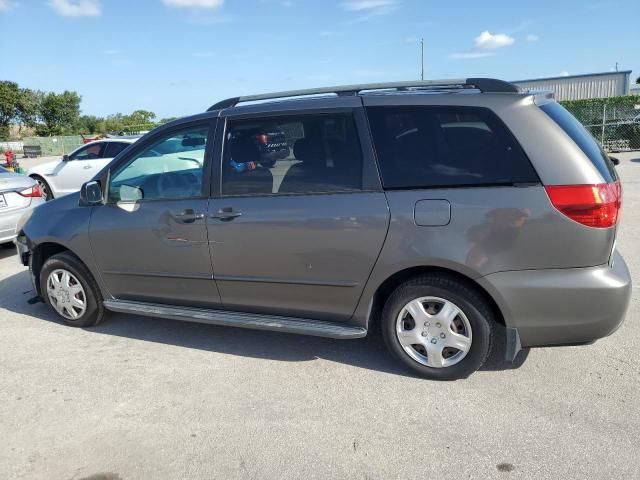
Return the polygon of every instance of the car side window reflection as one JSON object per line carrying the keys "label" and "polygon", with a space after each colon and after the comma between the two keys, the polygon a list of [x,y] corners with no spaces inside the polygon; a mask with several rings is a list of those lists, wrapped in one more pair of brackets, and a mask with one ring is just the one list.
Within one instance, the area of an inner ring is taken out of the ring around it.
{"label": "car side window reflection", "polygon": [[208,138],[208,125],[201,125],[172,132],[154,142],[112,173],[109,189],[109,202],[133,202],[143,200],[174,199],[200,197],[202,193],[202,180],[206,146]]}

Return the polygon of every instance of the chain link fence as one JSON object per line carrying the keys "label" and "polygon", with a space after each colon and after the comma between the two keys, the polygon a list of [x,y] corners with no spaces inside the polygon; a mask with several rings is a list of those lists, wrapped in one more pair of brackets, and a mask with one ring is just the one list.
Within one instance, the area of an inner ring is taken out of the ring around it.
{"label": "chain link fence", "polygon": [[627,96],[625,97],[618,97],[561,102],[591,133],[601,144],[606,152],[616,152],[640,150],[640,96]]}
{"label": "chain link fence", "polygon": [[22,140],[25,147],[34,146],[39,146],[41,149],[41,156],[51,156],[68,154],[83,144],[82,137],[78,135],[79,136],[67,136],[45,137],[27,137]]}

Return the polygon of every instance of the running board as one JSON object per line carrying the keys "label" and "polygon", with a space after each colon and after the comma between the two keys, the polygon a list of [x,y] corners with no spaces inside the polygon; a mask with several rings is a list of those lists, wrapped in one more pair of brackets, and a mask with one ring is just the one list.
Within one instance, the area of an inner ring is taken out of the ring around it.
{"label": "running board", "polygon": [[291,333],[340,339],[349,339],[365,337],[367,333],[366,329],[333,322],[290,317],[267,315],[197,308],[175,306],[120,300],[103,300],[103,306],[110,311],[132,314],[216,325]]}

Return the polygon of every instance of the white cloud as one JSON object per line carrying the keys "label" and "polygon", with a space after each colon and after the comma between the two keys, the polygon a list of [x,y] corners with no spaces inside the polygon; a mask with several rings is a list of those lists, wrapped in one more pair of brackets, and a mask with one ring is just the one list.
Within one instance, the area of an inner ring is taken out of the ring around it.
{"label": "white cloud", "polygon": [[101,6],[99,0],[49,0],[50,6],[59,14],[63,16],[73,17],[94,16],[99,16],[101,13]]}
{"label": "white cloud", "polygon": [[343,8],[348,11],[359,13],[359,16],[347,23],[353,23],[366,22],[393,12],[397,9],[399,0],[347,0],[342,3]]}
{"label": "white cloud", "polygon": [[515,42],[514,38],[506,34],[492,34],[486,30],[481,32],[479,36],[474,39],[474,43],[476,48],[481,49],[493,49],[505,47],[511,45]]}
{"label": "white cloud", "polygon": [[453,53],[449,55],[450,58],[455,59],[473,59],[489,57],[495,54],[491,52],[477,52],[471,51],[473,52],[467,52]]}
{"label": "white cloud", "polygon": [[533,34],[530,34],[526,36],[526,41],[531,43],[536,42],[540,39],[539,38],[537,35]]}
{"label": "white cloud", "polygon": [[563,71],[558,75],[563,76],[569,76],[569,72],[567,71]]}
{"label": "white cloud", "polygon": [[351,11],[369,11],[373,10],[384,9],[394,5],[397,3],[396,0],[349,0],[343,3],[344,8]]}
{"label": "white cloud", "polygon": [[15,6],[15,5],[12,1],[8,0],[0,0],[0,12],[5,11],[7,11]]}
{"label": "white cloud", "polygon": [[161,0],[165,5],[170,7],[187,8],[200,8],[213,9],[218,8],[222,6],[225,0]]}

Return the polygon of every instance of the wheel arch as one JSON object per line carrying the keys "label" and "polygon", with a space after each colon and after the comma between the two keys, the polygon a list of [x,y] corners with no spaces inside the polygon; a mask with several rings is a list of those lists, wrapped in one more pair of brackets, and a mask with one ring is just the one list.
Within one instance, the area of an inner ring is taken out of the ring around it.
{"label": "wheel arch", "polygon": [[69,252],[73,254],[82,262],[69,248],[59,243],[53,242],[44,242],[34,247],[31,252],[30,265],[31,273],[33,276],[34,282],[33,282],[38,296],[42,296],[39,279],[42,267],[47,260],[54,255],[64,252]]}
{"label": "wheel arch", "polygon": [[37,172],[31,172],[27,174],[31,178],[37,181],[38,181],[38,179],[42,180],[48,187],[49,194],[51,195],[51,199],[56,198],[56,196],[54,193],[54,189],[52,186],[52,182],[44,177],[44,175]]}
{"label": "wheel arch", "polygon": [[416,266],[403,269],[396,272],[385,279],[377,288],[372,298],[370,311],[367,321],[367,325],[368,329],[379,328],[382,310],[387,300],[392,293],[398,286],[412,278],[425,274],[434,273],[445,275],[458,281],[462,282],[479,293],[485,299],[495,315],[495,317],[501,325],[506,326],[505,316],[498,303],[485,287],[472,278],[458,271],[443,267],[433,266]]}

